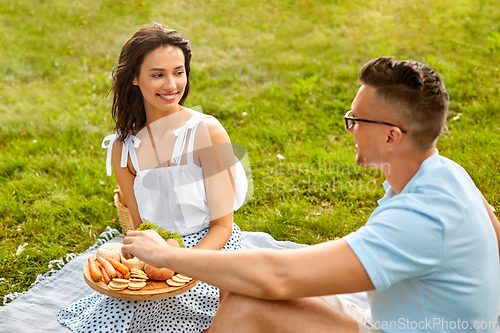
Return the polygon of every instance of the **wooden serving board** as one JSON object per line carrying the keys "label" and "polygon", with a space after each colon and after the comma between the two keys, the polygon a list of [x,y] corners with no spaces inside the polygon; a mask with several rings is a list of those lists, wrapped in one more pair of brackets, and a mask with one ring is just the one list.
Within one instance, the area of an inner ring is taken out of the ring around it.
{"label": "wooden serving board", "polygon": [[84,267],[84,278],[87,284],[93,289],[103,294],[116,298],[127,300],[155,300],[162,299],[181,294],[194,287],[199,282],[194,279],[180,287],[172,287],[166,284],[166,282],[149,280],[146,282],[146,286],[139,290],[135,291],[128,289],[117,291],[109,289],[107,285],[104,281],[96,282],[91,277],[88,266],[88,262],[86,260]]}

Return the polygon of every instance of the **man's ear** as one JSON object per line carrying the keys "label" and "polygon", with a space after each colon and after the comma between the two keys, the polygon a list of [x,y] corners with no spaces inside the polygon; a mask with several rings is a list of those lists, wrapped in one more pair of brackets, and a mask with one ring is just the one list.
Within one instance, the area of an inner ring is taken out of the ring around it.
{"label": "man's ear", "polygon": [[395,149],[399,146],[401,142],[403,137],[403,133],[400,128],[395,127],[391,127],[387,133],[386,146],[389,151],[391,151]]}

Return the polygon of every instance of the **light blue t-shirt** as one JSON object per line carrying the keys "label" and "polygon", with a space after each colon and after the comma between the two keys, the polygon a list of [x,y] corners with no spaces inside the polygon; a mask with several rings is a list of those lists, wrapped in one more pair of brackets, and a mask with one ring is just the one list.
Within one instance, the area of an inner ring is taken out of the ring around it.
{"label": "light blue t-shirt", "polygon": [[344,237],[364,267],[376,289],[368,293],[372,324],[385,332],[495,332],[500,296],[499,250],[495,232],[479,191],[465,170],[453,161],[438,155],[438,151],[423,162],[419,170],[398,196],[387,183],[383,183],[387,193],[381,200],[365,225],[357,231]]}

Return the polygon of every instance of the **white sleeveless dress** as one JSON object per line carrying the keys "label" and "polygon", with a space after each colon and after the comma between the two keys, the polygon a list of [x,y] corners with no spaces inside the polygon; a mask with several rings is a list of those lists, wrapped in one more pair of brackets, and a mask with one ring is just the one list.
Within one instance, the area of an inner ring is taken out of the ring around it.
{"label": "white sleeveless dress", "polygon": [[[195,111],[195,115],[188,120],[185,125],[173,132],[177,136],[171,161],[174,166],[143,170],[139,169],[135,148],[139,147],[140,141],[137,137],[129,135],[123,145],[121,161],[121,167],[126,167],[129,154],[136,173],[134,184],[134,191],[142,221],[148,220],[174,232],[179,232],[182,236],[185,247],[193,247],[207,234],[209,225],[209,212],[203,178],[203,169],[194,163],[193,152],[195,133],[199,123],[208,116]],[[127,301],[110,297],[96,292],[76,302],[61,310],[58,315],[58,321],[73,331],[81,333],[108,332],[132,333],[147,332],[201,332],[210,326],[219,304],[219,289],[200,281],[194,288],[183,294],[156,301]],[[248,186],[246,176],[241,164],[235,157],[236,171],[235,197],[234,210],[238,209],[244,202]],[[241,250],[241,231],[234,222],[232,234],[224,249],[228,250]],[[117,135],[109,135],[103,141],[103,147],[108,148],[107,163],[107,173],[111,176],[111,150]],[[189,140],[187,151],[187,164],[180,165],[181,156],[184,151],[188,132]]]}

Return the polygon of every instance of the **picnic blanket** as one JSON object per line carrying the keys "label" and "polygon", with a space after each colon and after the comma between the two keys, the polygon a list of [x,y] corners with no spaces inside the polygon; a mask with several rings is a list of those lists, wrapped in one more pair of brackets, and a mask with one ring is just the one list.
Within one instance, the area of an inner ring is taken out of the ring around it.
{"label": "picnic blanket", "polygon": [[[57,320],[58,311],[94,291],[84,282],[82,267],[89,256],[94,255],[100,245],[107,241],[121,242],[122,238],[113,238],[109,236],[119,232],[109,228],[102,236],[106,237],[101,239],[86,252],[79,255],[70,255],[67,263],[63,266],[63,260],[57,261],[62,268],[38,278],[34,285],[25,293],[14,295],[8,295],[7,298],[16,298],[0,308],[0,332],[7,332],[26,333],[36,332],[69,333],[69,329],[61,325]],[[308,245],[285,241],[277,241],[268,234],[260,232],[242,232],[242,249],[262,248],[289,249],[300,248]],[[366,293],[341,295],[365,310],[368,306]]]}

